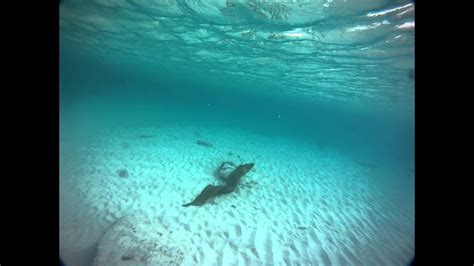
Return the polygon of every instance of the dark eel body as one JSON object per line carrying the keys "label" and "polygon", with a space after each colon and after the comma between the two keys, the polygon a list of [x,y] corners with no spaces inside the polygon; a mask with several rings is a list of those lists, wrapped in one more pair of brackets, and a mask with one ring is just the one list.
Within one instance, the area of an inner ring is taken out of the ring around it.
{"label": "dark eel body", "polygon": [[240,165],[228,176],[226,184],[217,186],[211,185],[207,185],[203,190],[192,202],[182,205],[183,207],[187,207],[192,205],[195,206],[200,206],[204,204],[209,198],[212,198],[222,194],[227,194],[233,192],[236,188],[240,181],[243,176],[251,170],[254,165],[253,163],[246,164]]}

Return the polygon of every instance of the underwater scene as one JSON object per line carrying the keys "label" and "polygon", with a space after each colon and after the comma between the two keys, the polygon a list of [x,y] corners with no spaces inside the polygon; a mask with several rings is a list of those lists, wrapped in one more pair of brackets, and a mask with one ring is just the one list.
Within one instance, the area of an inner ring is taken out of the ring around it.
{"label": "underwater scene", "polygon": [[64,265],[409,265],[414,257],[414,78],[414,1],[400,0],[63,0],[59,2],[60,144],[59,254]]}

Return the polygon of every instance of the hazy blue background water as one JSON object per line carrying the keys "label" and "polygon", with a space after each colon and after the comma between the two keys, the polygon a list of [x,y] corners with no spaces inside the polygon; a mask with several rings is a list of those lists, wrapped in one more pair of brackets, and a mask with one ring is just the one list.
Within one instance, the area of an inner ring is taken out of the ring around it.
{"label": "hazy blue background water", "polygon": [[255,1],[251,0],[191,1],[122,1],[100,0],[93,1],[65,0],[60,4],[60,75],[62,116],[83,111],[94,112],[95,119],[104,118],[101,124],[115,121],[108,114],[123,121],[134,122],[149,120],[161,113],[149,111],[158,107],[188,115],[200,113],[211,123],[219,121],[234,126],[250,127],[273,134],[295,134],[318,141],[323,145],[354,146],[362,147],[365,151],[380,153],[388,159],[413,161],[414,85],[414,4],[409,1],[381,1],[369,0],[353,2],[341,1]]}
{"label": "hazy blue background water", "polygon": [[336,148],[357,153],[362,157],[412,165],[414,158],[414,126],[412,117],[402,117],[390,113],[376,112],[372,113],[359,109],[349,108],[343,104],[319,102],[314,103],[303,98],[282,97],[278,95],[267,95],[259,92],[272,89],[257,83],[251,88],[236,89],[227,87],[231,81],[219,84],[209,84],[205,81],[210,77],[199,73],[195,75],[194,80],[181,80],[179,73],[172,73],[173,69],[168,69],[164,66],[163,71],[157,70],[152,76],[141,73],[142,66],[116,65],[107,62],[105,58],[86,57],[64,52],[61,56],[61,107],[63,135],[84,133],[88,131],[109,126],[128,125],[137,127],[142,126],[158,126],[165,123],[188,123],[212,126],[226,126],[251,130],[270,135],[303,138],[307,139],[324,148]]}

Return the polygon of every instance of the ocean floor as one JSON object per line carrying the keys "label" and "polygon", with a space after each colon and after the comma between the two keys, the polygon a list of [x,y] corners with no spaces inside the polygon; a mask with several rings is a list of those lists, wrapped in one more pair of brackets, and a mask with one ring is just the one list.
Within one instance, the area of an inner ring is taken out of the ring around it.
{"label": "ocean floor", "polygon": [[[153,262],[161,245],[171,246],[181,255],[174,258],[176,264],[187,265],[406,265],[414,254],[414,220],[412,191],[406,192],[407,186],[400,183],[413,181],[413,170],[403,165],[387,165],[364,161],[342,152],[323,148],[296,139],[278,138],[225,127],[171,126],[136,128],[119,127],[99,132],[85,142],[75,142],[63,135],[61,141],[60,197],[60,253],[67,265],[103,265],[117,258],[124,265],[142,265]],[[220,184],[212,172],[224,161],[231,161],[237,164],[253,162],[255,166],[234,193],[220,196],[200,207],[181,207],[196,197],[207,184]],[[149,253],[134,251],[130,236],[123,227],[118,232],[125,235],[117,238],[117,245],[128,246],[127,254],[120,254],[120,247],[110,252],[110,236],[104,241],[105,234],[121,217],[131,217],[127,221],[139,229],[129,226],[138,239],[150,239],[145,228],[153,228],[161,232],[153,238],[154,247],[148,247]],[[164,251],[163,256],[174,257]]]}

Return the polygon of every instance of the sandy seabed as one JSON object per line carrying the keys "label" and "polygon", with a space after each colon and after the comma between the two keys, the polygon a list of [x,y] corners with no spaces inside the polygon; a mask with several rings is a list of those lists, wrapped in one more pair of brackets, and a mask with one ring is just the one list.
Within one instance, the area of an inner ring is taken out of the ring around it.
{"label": "sandy seabed", "polygon": [[[407,265],[414,253],[414,221],[412,209],[401,206],[387,195],[391,194],[383,183],[400,175],[414,175],[407,168],[399,167],[397,172],[384,167],[358,163],[352,156],[293,139],[279,138],[224,128],[202,127],[169,127],[121,128],[100,132],[83,145],[62,145],[60,185],[60,253],[67,265],[99,265],[114,264],[133,265],[160,264],[156,258],[160,245],[170,247],[181,255],[175,258],[175,263],[183,265]],[[222,161],[231,161],[237,164],[253,162],[256,167],[243,178],[242,183],[234,193],[221,196],[200,207],[181,207],[196,197],[207,184],[220,184],[212,174]],[[126,232],[129,225],[136,239],[153,242],[154,246],[134,254],[132,232]],[[130,217],[113,232],[109,231],[124,217]],[[130,254],[119,254],[128,244]],[[208,142],[213,146],[196,144],[200,140]],[[114,240],[119,247],[109,247]],[[61,143],[68,143],[69,139],[63,138]],[[119,175],[121,170],[126,170],[126,174]]]}

